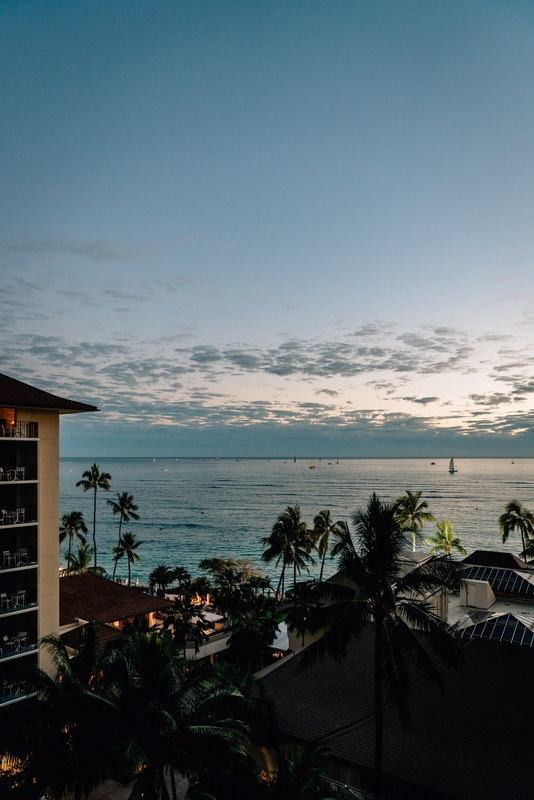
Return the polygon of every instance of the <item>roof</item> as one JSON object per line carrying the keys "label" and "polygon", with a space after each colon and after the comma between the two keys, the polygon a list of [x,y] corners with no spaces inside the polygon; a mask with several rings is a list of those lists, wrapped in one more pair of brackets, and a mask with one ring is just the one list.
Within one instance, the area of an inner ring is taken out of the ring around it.
{"label": "roof", "polygon": [[494,593],[504,595],[508,597],[513,597],[534,600],[534,571],[527,572],[507,569],[473,566],[471,566],[462,571],[462,579],[471,580],[485,581],[489,583]]}
{"label": "roof", "polygon": [[7,407],[52,409],[67,413],[99,411],[96,406],[58,397],[48,392],[36,388],[6,375],[0,373],[0,406]]}
{"label": "roof", "polygon": [[532,570],[531,566],[511,553],[495,551],[477,550],[464,558],[461,563],[469,565],[483,566],[497,568],[520,569],[527,569]]}
{"label": "roof", "polygon": [[[477,638],[465,646],[466,666],[457,672],[441,669],[446,688],[445,697],[427,680],[414,678],[409,698],[412,725],[410,731],[402,730],[396,707],[386,706],[384,716],[384,774],[447,797],[489,800],[524,796],[525,788],[532,783],[529,755],[530,747],[528,732],[531,724],[527,701],[534,665],[534,648],[517,647]],[[295,676],[301,653],[283,659],[267,674],[260,678],[276,711],[277,723],[283,736],[301,741],[323,739],[333,757],[368,770],[373,770],[374,726],[373,701],[373,627],[370,622],[357,642],[349,646],[346,659],[338,663],[330,657]]]}
{"label": "roof", "polygon": [[[108,641],[119,638],[123,635],[123,629],[118,628],[113,626],[101,623],[95,623],[97,644],[96,647],[96,655],[100,656],[103,652]],[[88,624],[82,624],[60,635],[61,639],[67,647],[77,650],[80,646],[82,642],[82,635]]]}
{"label": "roof", "polygon": [[60,626],[71,624],[78,618],[85,620],[106,623],[120,621],[168,608],[172,605],[171,601],[149,595],[136,588],[126,586],[89,573],[60,577]]}
{"label": "roof", "polygon": [[490,615],[481,621],[463,628],[457,632],[458,636],[465,639],[482,638],[527,647],[534,647],[534,621],[531,616],[502,612],[498,612]]}

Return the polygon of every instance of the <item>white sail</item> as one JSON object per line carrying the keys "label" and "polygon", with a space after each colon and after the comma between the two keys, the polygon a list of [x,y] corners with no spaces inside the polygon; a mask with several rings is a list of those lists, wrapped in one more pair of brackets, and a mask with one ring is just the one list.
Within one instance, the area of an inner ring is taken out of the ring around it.
{"label": "white sail", "polygon": [[449,467],[449,471],[450,473],[457,472],[456,468],[455,470],[454,460],[452,457],[450,460]]}

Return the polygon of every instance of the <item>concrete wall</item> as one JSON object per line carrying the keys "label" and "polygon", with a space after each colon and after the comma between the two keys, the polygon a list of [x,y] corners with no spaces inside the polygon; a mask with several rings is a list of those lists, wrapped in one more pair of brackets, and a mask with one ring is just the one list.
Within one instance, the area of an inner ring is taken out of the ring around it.
{"label": "concrete wall", "polygon": [[[59,412],[29,409],[17,409],[17,420],[39,422],[39,439],[37,452],[38,464],[38,493],[37,497],[38,513],[38,634],[39,638],[47,634],[59,632],[59,438]],[[40,667],[51,674],[55,674],[55,669],[48,654],[41,649],[39,659]]]}

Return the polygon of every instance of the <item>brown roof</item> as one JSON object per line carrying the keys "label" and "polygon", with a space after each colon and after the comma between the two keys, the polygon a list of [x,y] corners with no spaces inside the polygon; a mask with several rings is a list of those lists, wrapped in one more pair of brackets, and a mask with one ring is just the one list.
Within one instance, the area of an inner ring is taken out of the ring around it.
{"label": "brown roof", "polygon": [[48,392],[36,388],[6,375],[0,373],[0,406],[6,407],[52,409],[56,409],[62,412],[90,412],[99,411],[96,406],[58,397]]}
{"label": "brown roof", "polygon": [[[96,645],[96,653],[97,657],[102,654],[108,641],[115,639],[124,635],[124,630],[113,626],[101,623],[95,623],[96,635],[97,642]],[[87,625],[78,625],[78,626],[60,635],[60,637],[66,646],[75,650],[79,648],[82,641],[82,634]]]}
{"label": "brown roof", "polygon": [[[400,781],[422,787],[430,794],[474,800],[496,800],[525,796],[526,787],[532,784],[529,731],[530,719],[528,700],[534,665],[534,653],[531,648],[478,639],[471,641],[465,649],[466,666],[458,672],[441,669],[447,690],[444,698],[429,680],[415,678],[408,698],[412,723],[410,731],[402,730],[396,707],[386,707],[384,721],[384,773]],[[358,641],[352,644],[344,661],[338,662],[328,658],[295,676],[301,654],[283,660],[261,680],[276,710],[278,726],[284,736],[302,741],[322,739],[334,757],[371,772],[373,765],[374,727],[373,700],[373,631],[370,623]]]}
{"label": "brown roof", "polygon": [[486,567],[512,569],[531,570],[532,566],[511,553],[496,551],[477,550],[464,558],[461,563],[465,564]]}
{"label": "brown roof", "polygon": [[76,618],[104,623],[120,621],[140,616],[170,607],[171,601],[151,596],[135,588],[117,584],[110,580],[87,573],[60,578],[60,626],[71,624]]}

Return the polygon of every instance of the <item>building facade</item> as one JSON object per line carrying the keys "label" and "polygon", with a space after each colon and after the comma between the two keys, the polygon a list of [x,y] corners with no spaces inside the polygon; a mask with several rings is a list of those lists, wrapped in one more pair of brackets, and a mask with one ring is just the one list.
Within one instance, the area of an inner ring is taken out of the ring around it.
{"label": "building facade", "polygon": [[59,632],[59,419],[61,414],[98,411],[95,406],[60,398],[4,375],[0,375],[0,706],[19,700],[25,693],[25,687],[13,679],[13,664],[23,659],[37,664],[46,671],[54,671],[46,651],[39,651],[38,642],[43,635]]}

